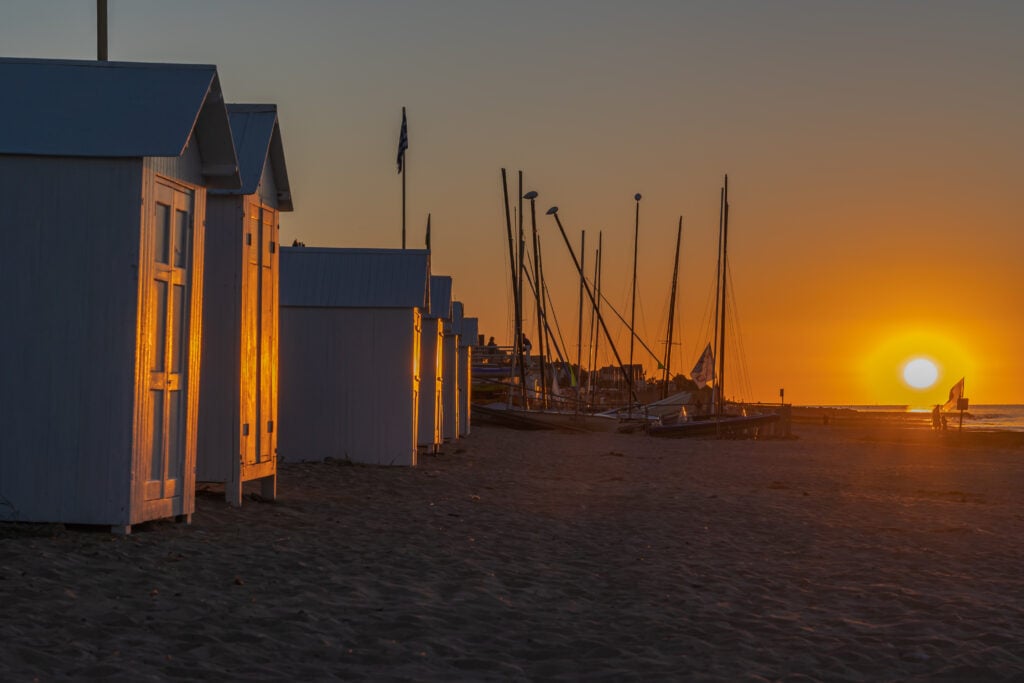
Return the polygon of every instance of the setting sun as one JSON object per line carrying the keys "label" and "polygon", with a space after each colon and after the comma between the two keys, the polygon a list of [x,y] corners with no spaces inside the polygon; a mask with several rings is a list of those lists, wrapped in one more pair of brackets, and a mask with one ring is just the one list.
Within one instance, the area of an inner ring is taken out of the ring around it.
{"label": "setting sun", "polygon": [[918,408],[944,401],[949,386],[962,376],[975,374],[975,364],[966,346],[960,341],[956,330],[934,326],[916,325],[900,329],[889,329],[875,346],[867,348],[862,360],[863,381],[874,402],[882,404],[903,405]]}
{"label": "setting sun", "polygon": [[925,389],[933,386],[938,378],[938,367],[931,361],[924,358],[915,358],[906,364],[903,369],[903,377],[905,382],[911,387],[918,389]]}

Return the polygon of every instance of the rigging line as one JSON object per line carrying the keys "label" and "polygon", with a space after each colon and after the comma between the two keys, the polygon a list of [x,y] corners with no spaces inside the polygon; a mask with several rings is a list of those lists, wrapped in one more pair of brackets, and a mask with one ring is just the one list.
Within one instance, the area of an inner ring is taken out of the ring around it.
{"label": "rigging line", "polygon": [[[729,308],[729,312],[731,317],[731,324],[734,331],[735,343],[740,376],[741,389],[744,391],[747,398],[752,398],[753,394],[751,388],[749,370],[746,359],[746,352],[741,328],[739,324],[739,313],[736,303],[735,287],[732,277],[731,266],[725,271],[729,281],[729,287],[733,294]],[[745,398],[742,394],[740,398]]]}
{"label": "rigging line", "polygon": [[[558,339],[564,347],[564,340],[558,322],[556,313],[552,304],[551,308],[546,310],[554,317],[555,329],[558,334]],[[537,292],[535,284],[529,272],[524,272],[524,277],[534,295],[537,299]],[[565,360],[558,343],[554,343],[558,361],[564,364]],[[550,326],[547,320],[547,315],[542,316],[544,326],[548,333],[554,336]],[[544,287],[546,298],[548,303],[552,302],[547,285],[545,283]],[[528,263],[531,263],[527,255]],[[542,333],[538,330],[538,335]]]}
{"label": "rigging line", "polygon": [[692,342],[693,346],[690,354],[694,361],[702,354],[706,345],[712,338],[712,325],[714,297],[714,293],[717,289],[716,285],[712,283],[707,294],[705,307],[698,330],[702,332],[704,336],[695,335]]}
{"label": "rigging line", "polygon": [[[567,362],[565,357],[562,353],[562,348],[567,349],[557,316],[553,300],[551,296],[550,291],[545,280],[543,284],[544,293],[548,305],[545,308],[545,313],[550,313],[553,319],[558,343],[555,344],[559,360],[564,366]],[[545,325],[548,326],[550,333],[550,327],[547,322],[545,314]]]}
{"label": "rigging line", "polygon": [[[612,311],[628,330],[629,326],[628,323],[605,295],[601,293],[600,298]],[[639,335],[636,335],[636,339],[640,344],[658,364],[663,362],[650,348]],[[592,284],[588,278],[588,283]]]}

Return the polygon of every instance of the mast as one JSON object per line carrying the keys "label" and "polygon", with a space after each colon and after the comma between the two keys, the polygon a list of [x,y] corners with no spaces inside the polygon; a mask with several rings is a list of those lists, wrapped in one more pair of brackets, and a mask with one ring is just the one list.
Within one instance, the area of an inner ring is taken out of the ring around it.
{"label": "mast", "polygon": [[[511,282],[512,286],[514,307],[514,326],[513,357],[519,367],[521,376],[521,383],[525,386],[525,378],[523,370],[522,357],[521,332],[522,325],[519,282],[517,278],[517,261],[515,252],[514,237],[511,218],[511,211],[509,201],[506,169],[502,167],[501,171],[507,234],[509,250]],[[511,391],[508,398],[511,404]]]}
{"label": "mast", "polygon": [[718,394],[717,399],[716,414],[720,416],[724,413],[724,368],[727,298],[727,271],[728,267],[727,254],[728,220],[729,207],[728,200],[728,177],[726,173],[722,193],[721,268],[721,304],[719,334],[719,349],[717,381]]}
{"label": "mast", "polygon": [[[636,193],[634,197],[636,205],[635,216],[634,247],[634,252],[632,282],[632,296],[630,326],[629,373],[629,379],[628,383],[630,396],[634,395],[634,374],[633,362],[634,356],[635,328],[636,289],[637,273],[638,239],[639,215],[639,204],[641,197],[641,193]],[[632,401],[630,401],[629,413],[632,417]]]}
{"label": "mast", "polygon": [[675,306],[676,300],[677,284],[682,227],[682,216],[680,216],[678,225],[676,246],[670,298],[669,316],[663,378],[663,385],[662,400],[668,397],[668,385],[670,378],[670,362],[673,339]]}
{"label": "mast", "polygon": [[519,349],[520,389],[523,410],[527,408],[526,370],[524,365],[529,359],[524,357],[523,331],[523,279],[525,244],[523,225],[522,196],[523,192],[523,173],[520,169],[518,173],[518,212],[517,216],[518,226],[518,251],[517,272],[519,297],[518,304],[519,308],[518,313],[519,328],[517,332],[517,344]]}
{"label": "mast", "polygon": [[581,408],[581,396],[582,388],[581,384],[582,364],[582,344],[583,300],[583,284],[585,264],[585,230],[581,230],[581,250],[580,254],[581,264],[581,271],[578,298],[578,327],[577,350],[577,359],[575,375],[576,391],[576,413],[580,412]]}
{"label": "mast", "polygon": [[597,333],[597,317],[600,311],[601,291],[601,272],[602,258],[603,232],[599,230],[599,241],[595,256],[595,275],[594,279],[596,296],[596,304],[592,304],[591,337],[593,346],[591,366],[589,375],[590,379],[591,395],[590,400],[592,404],[595,400],[596,387],[593,380],[594,374],[598,369],[599,336]]}
{"label": "mast", "polygon": [[534,272],[533,279],[536,297],[536,310],[538,326],[537,330],[538,340],[537,339],[541,384],[541,395],[543,408],[548,408],[546,377],[545,346],[546,336],[545,319],[544,290],[542,276],[540,246],[536,225],[535,212],[535,200],[538,194],[534,191],[530,191],[523,197],[530,200],[531,221],[533,248],[533,266]]}

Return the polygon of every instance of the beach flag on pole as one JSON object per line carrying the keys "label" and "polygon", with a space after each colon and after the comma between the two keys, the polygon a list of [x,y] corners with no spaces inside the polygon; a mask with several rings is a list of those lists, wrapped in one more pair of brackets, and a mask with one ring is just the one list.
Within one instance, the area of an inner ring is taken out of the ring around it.
{"label": "beach flag on pole", "polygon": [[404,106],[402,109],[402,121],[399,142],[398,142],[397,165],[398,173],[402,173],[403,169],[405,152],[408,147],[408,140],[407,127],[406,110]]}
{"label": "beach flag on pole", "polygon": [[964,390],[965,378],[961,378],[950,390],[948,399],[943,408],[943,410],[952,410],[957,408],[958,401],[964,396]]}
{"label": "beach flag on pole", "polygon": [[691,372],[691,379],[700,387],[701,387],[712,381],[714,377],[714,356],[709,342]]}

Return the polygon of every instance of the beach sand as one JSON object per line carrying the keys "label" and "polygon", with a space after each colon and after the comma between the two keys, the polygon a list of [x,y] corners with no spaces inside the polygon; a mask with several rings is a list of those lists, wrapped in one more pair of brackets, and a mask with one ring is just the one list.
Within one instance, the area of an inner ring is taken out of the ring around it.
{"label": "beach sand", "polygon": [[597,435],[515,431],[479,424],[472,435],[409,470],[325,463],[281,465],[277,503],[247,499],[242,509],[229,508],[216,488],[200,493],[192,526],[163,522],[141,525],[127,538],[102,530],[52,525],[0,525],[0,680],[110,679],[399,680],[795,680],[1024,680],[1024,452],[1018,436],[939,434],[920,429],[797,425],[798,439],[770,441],[671,440],[635,435]]}

